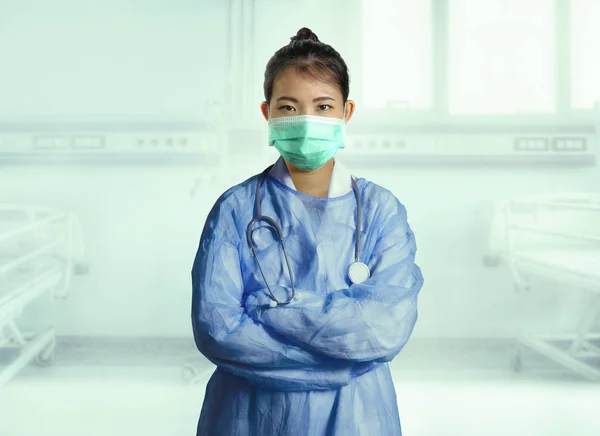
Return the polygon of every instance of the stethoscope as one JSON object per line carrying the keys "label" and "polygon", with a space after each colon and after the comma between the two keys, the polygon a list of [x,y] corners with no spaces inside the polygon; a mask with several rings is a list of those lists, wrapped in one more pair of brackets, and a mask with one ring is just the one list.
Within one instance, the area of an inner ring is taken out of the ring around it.
{"label": "stethoscope", "polygon": [[[265,178],[273,166],[272,164],[262,172],[257,181],[255,199],[255,213],[247,228],[247,240],[257,264],[266,286],[272,298],[271,307],[280,306],[290,304],[295,298],[295,288],[293,276],[283,238],[282,232],[275,220],[268,216],[262,215],[260,203],[260,188]],[[284,302],[279,302],[273,293],[267,281],[257,255],[254,242],[252,237],[254,224],[262,221],[267,222],[275,229],[282,248],[290,279],[292,295],[288,301]],[[352,177],[351,181],[357,204],[356,228],[355,261],[348,266],[348,277],[353,284],[360,284],[370,278],[370,269],[366,264],[360,261],[361,202],[360,194],[355,179]]]}

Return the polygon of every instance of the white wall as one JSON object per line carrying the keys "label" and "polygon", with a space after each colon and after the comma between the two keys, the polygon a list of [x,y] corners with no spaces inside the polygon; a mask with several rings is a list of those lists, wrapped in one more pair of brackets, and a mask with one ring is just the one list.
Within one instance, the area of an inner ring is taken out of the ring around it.
{"label": "white wall", "polygon": [[28,117],[82,119],[143,117],[192,118],[201,116],[206,101],[221,98],[224,90],[226,43],[226,2],[203,0],[146,1],[120,0],[90,1],[60,0],[50,2],[39,0],[20,2],[0,0],[0,97],[0,117],[17,118]]}
{"label": "white wall", "polygon": [[600,186],[600,176],[597,169],[536,169],[495,168],[475,169],[451,168],[434,168],[400,169],[400,178],[388,171],[372,170],[363,173],[390,188],[407,207],[409,219],[417,237],[418,261],[426,278],[421,300],[421,318],[414,335],[467,337],[511,336],[522,323],[520,303],[535,304],[526,315],[525,327],[550,332],[567,332],[577,320],[579,298],[573,289],[560,293],[555,285],[545,283],[535,287],[532,296],[518,299],[514,292],[509,273],[505,268],[491,269],[482,267],[481,257],[487,243],[489,219],[494,202],[519,195],[563,191],[597,191]]}
{"label": "white wall", "polygon": [[190,198],[190,190],[198,173],[193,170],[158,167],[149,168],[41,168],[4,168],[0,170],[1,201],[10,201],[25,204],[40,204],[73,211],[79,215],[83,231],[87,260],[90,266],[89,276],[75,277],[70,300],[52,305],[57,316],[45,312],[47,302],[38,305],[34,316],[56,321],[59,332],[78,335],[140,335],[147,336],[176,335],[183,336],[189,334],[190,276],[192,262],[209,204],[211,194],[205,194],[204,200]]}
{"label": "white wall", "polygon": [[[0,2],[0,59],[14,59],[0,66],[0,118],[49,117],[66,118],[201,118],[204,101],[221,97],[225,84],[225,2],[202,1],[143,2],[86,2],[85,9],[80,2]],[[188,193],[203,169],[190,167],[112,167],[92,166],[70,167],[5,167],[0,167],[0,201],[32,203],[72,210],[81,217],[91,274],[76,278],[69,301],[49,305],[40,301],[26,317],[30,321],[54,320],[61,335],[190,336],[190,270],[205,216],[224,186],[204,185],[193,200]],[[390,169],[351,167],[352,171],[388,187],[406,204],[419,247],[418,258],[426,279],[421,301],[421,316],[415,336],[511,336],[519,316],[508,270],[482,268],[481,256],[486,246],[488,225],[485,219],[495,201],[519,194],[565,190],[597,190],[600,185],[598,169],[564,169],[429,167]],[[356,7],[349,10],[334,2],[322,2],[322,16],[300,8],[298,14],[285,13],[293,2],[262,1],[257,4],[257,34],[256,105],[257,122],[264,122],[257,111],[262,97],[262,75],[268,58],[305,24],[338,49],[354,72],[352,89],[360,88],[359,53],[355,34],[345,21],[360,12]],[[576,310],[577,301],[553,292],[542,298],[546,309],[559,311],[555,318],[538,309],[529,319],[529,324],[544,330],[564,330],[577,320],[569,311]],[[231,168],[231,184],[261,170],[265,161],[256,162],[256,167]],[[271,19],[277,12],[286,20]]]}
{"label": "white wall", "polygon": [[[73,335],[184,336],[190,334],[190,270],[205,216],[223,188],[201,187],[195,200],[190,197],[190,190],[199,171],[193,169],[158,167],[141,168],[13,168],[0,168],[0,201],[41,204],[72,210],[80,216],[91,271],[89,275],[75,279],[70,300],[53,304],[51,313],[46,302],[38,304],[34,312],[37,321],[54,319],[60,332]],[[417,236],[418,260],[426,279],[421,300],[421,317],[414,335],[432,337],[510,336],[517,325],[519,313],[508,272],[504,269],[487,269],[482,266],[481,255],[486,248],[488,227],[484,219],[495,201],[524,193],[588,190],[598,186],[600,178],[593,170],[523,170],[435,168],[389,170],[352,168],[353,172],[375,181],[391,189],[408,208],[410,222]],[[541,305],[530,313],[529,324],[548,331],[560,331],[570,327],[575,320],[577,300],[554,292],[540,297]],[[231,179],[244,178],[232,169]],[[258,163],[255,173],[262,168]],[[549,312],[539,311],[544,306]]]}

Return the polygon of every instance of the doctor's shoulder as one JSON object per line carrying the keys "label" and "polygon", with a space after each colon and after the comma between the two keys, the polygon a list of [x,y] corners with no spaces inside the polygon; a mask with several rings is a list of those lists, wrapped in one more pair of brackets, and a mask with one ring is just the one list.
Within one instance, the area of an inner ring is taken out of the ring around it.
{"label": "doctor's shoulder", "polygon": [[221,239],[236,245],[240,240],[245,231],[247,225],[251,219],[253,213],[254,197],[254,192],[256,185],[257,176],[252,176],[246,180],[233,186],[220,195],[212,207],[207,217],[203,233],[203,237],[217,236]]}
{"label": "doctor's shoulder", "polygon": [[386,188],[374,182],[364,178],[362,178],[363,187],[362,191],[362,201],[365,207],[376,209],[377,221],[386,221],[393,217],[395,217],[405,222],[407,221],[407,211],[405,206],[393,192]]}

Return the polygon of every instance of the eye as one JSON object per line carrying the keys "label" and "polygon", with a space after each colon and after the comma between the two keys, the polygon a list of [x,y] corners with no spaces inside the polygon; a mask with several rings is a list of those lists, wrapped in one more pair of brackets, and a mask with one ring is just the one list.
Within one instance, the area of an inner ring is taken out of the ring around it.
{"label": "eye", "polygon": [[292,106],[288,105],[282,105],[284,106],[280,106],[279,109],[280,110],[282,109],[292,111],[290,110],[294,110],[296,109]]}
{"label": "eye", "polygon": [[331,109],[332,107],[330,105],[324,104],[323,105],[319,105],[319,109],[323,111],[329,110],[327,108]]}

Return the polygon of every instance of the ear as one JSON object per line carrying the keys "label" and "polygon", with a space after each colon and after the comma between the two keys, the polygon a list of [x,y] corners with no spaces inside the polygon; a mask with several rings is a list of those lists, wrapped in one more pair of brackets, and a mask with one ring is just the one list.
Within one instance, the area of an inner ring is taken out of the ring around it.
{"label": "ear", "polygon": [[261,104],[260,109],[261,107],[261,111],[266,121],[267,120],[269,119],[269,106],[267,102],[265,101],[264,100]]}
{"label": "ear", "polygon": [[345,110],[346,108],[345,118],[344,118],[347,124],[349,122],[354,112],[356,105],[354,101],[349,99],[346,103],[346,105]]}

